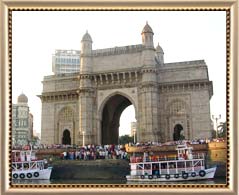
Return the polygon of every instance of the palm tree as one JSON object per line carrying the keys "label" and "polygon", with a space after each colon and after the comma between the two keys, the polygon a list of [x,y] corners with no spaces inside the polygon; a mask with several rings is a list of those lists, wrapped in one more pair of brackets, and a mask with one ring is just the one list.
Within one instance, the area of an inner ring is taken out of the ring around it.
{"label": "palm tree", "polygon": [[227,122],[221,122],[218,127],[218,137],[221,138],[226,138],[227,136]]}

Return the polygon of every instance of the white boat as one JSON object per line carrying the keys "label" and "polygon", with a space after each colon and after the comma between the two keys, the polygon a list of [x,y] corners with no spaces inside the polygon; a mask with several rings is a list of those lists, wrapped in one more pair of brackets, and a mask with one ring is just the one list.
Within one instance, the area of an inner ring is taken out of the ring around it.
{"label": "white boat", "polygon": [[153,157],[150,158],[150,156],[144,154],[144,157],[134,157],[134,156],[130,158],[130,170],[131,168],[130,175],[126,176],[127,181],[154,182],[182,181],[193,180],[198,180],[209,179],[213,179],[216,171],[216,167],[209,168],[205,168],[205,158],[204,154],[193,154],[192,151],[193,148],[184,143],[176,146],[177,153],[177,157],[173,159]]}
{"label": "white boat", "polygon": [[17,179],[44,180],[49,180],[51,175],[52,169],[52,167],[48,166],[46,160],[38,160],[36,157],[36,152],[31,150],[13,150],[12,153],[12,177],[13,179]]}

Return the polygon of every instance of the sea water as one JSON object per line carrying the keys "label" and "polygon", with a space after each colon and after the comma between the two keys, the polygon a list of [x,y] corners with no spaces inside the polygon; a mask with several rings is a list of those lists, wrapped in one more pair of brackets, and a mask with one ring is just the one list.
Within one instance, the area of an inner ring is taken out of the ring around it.
{"label": "sea water", "polygon": [[74,179],[68,180],[70,179],[62,180],[64,179],[40,180],[13,180],[12,183],[15,184],[160,184],[173,184],[191,184],[189,185],[198,184],[226,184],[226,177],[215,177],[217,178],[205,180],[191,181],[165,182],[133,182],[127,183],[126,179],[124,180],[116,180],[118,179],[112,180],[113,179],[107,180],[101,180],[103,179],[97,180],[92,179],[88,180],[81,180],[77,179],[73,180]]}

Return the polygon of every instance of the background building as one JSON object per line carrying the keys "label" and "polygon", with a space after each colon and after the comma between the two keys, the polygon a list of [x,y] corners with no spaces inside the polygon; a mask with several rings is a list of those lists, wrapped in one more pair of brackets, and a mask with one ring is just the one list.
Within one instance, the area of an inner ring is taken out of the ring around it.
{"label": "background building", "polygon": [[29,135],[28,139],[31,140],[32,140],[33,136],[33,114],[29,113]]}
{"label": "background building", "polygon": [[52,70],[56,75],[59,74],[72,73],[79,72],[80,66],[80,51],[74,50],[56,50],[52,57]]}
{"label": "background building", "polygon": [[92,50],[92,38],[87,31],[83,37],[81,42],[80,65],[80,73],[67,74],[63,75],[45,76],[43,82],[43,92],[40,96],[42,103],[42,144],[76,144],[83,145],[83,139],[85,144],[117,144],[119,135],[119,121],[121,114],[126,107],[133,105],[135,109],[135,116],[137,123],[137,142],[162,142],[181,139],[210,138],[212,129],[210,115],[210,100],[213,94],[213,88],[212,83],[209,79],[207,66],[204,60],[187,61],[168,63],[164,63],[164,52],[160,45],[154,46],[154,33],[151,27],[146,23],[141,33],[142,39],[142,43],[137,45],[132,45],[102,49]]}
{"label": "background building", "polygon": [[12,117],[12,139],[13,145],[27,145],[32,138],[33,134],[33,116],[30,112],[29,114],[28,100],[27,96],[23,94],[22,94],[18,96],[17,104],[13,104]]}

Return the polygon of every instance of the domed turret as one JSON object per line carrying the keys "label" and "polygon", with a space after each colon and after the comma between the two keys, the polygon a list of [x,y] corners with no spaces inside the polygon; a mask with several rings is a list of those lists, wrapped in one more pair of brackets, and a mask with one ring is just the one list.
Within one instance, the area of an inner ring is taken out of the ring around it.
{"label": "domed turret", "polygon": [[82,38],[81,43],[81,56],[80,61],[81,59],[80,66],[80,72],[83,73],[91,73],[92,69],[92,64],[91,60],[92,56],[92,39],[87,30],[86,32]]}
{"label": "domed turret", "polygon": [[91,55],[92,49],[92,39],[89,33],[88,32],[87,30],[86,32],[82,38],[81,43],[81,54],[90,55]]}
{"label": "domed turret", "polygon": [[164,64],[164,52],[162,48],[159,44],[159,42],[156,48],[156,60],[158,63],[159,64]]}
{"label": "domed turret", "polygon": [[146,24],[143,29],[141,34],[142,36],[142,44],[146,47],[150,48],[154,48],[153,40],[153,36],[154,34],[152,29],[149,25],[147,21]]}
{"label": "domed turret", "polygon": [[154,34],[152,29],[148,24],[148,22],[146,22],[146,24],[143,29],[141,34],[146,33],[150,33]]}
{"label": "domed turret", "polygon": [[159,53],[165,54],[164,53],[162,48],[159,44],[159,42],[156,48],[156,52]]}
{"label": "domed turret", "polygon": [[28,103],[28,99],[26,95],[22,93],[22,94],[18,96],[17,102],[20,103]]}
{"label": "domed turret", "polygon": [[92,39],[89,33],[88,32],[87,30],[86,32],[82,38],[82,42],[85,41],[92,42]]}

